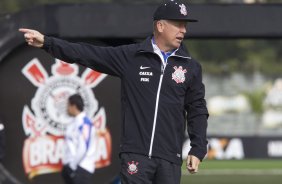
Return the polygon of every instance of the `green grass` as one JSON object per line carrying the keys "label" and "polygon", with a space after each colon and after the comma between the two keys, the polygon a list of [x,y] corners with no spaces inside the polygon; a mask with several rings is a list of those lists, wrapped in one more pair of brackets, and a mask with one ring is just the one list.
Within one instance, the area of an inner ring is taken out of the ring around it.
{"label": "green grass", "polygon": [[265,184],[269,183],[273,184],[277,184],[281,183],[282,179],[282,160],[240,160],[214,161],[205,161],[201,163],[200,168],[198,173],[193,175],[189,174],[188,173],[185,167],[185,163],[183,164],[182,171],[182,177],[181,184],[233,184]]}
{"label": "green grass", "polygon": [[200,166],[200,169],[282,169],[282,160],[211,160],[207,161],[203,161]]}
{"label": "green grass", "polygon": [[281,183],[282,179],[282,176],[275,175],[275,176],[264,175],[254,176],[246,176],[248,175],[240,176],[204,176],[200,175],[198,176],[194,175],[192,176],[182,176],[181,184],[277,184]]}

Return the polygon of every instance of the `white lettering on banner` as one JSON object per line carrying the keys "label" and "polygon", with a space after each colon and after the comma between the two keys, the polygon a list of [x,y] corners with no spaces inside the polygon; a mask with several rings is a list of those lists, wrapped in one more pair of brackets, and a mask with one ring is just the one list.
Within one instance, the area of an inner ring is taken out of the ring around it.
{"label": "white lettering on banner", "polygon": [[95,156],[96,156],[96,160],[95,158],[96,161],[107,159],[109,155],[108,154],[106,140],[103,138],[99,138],[97,144],[97,152]]}
{"label": "white lettering on banner", "polygon": [[62,160],[63,154],[64,140],[62,139],[58,139],[56,142],[51,139],[40,138],[30,144],[30,163],[31,167],[37,166],[43,164],[41,165],[48,164],[54,164],[60,161],[61,158]]}
{"label": "white lettering on banner", "polygon": [[243,159],[244,157],[244,153],[242,140],[238,138],[234,138],[236,139],[231,139],[229,142],[229,144],[226,149],[224,156],[225,156],[225,159]]}
{"label": "white lettering on banner", "polygon": [[217,139],[219,138],[213,138],[209,140],[209,142],[210,148],[208,153],[208,157],[212,159],[243,159],[244,157],[244,152],[242,140],[238,138],[234,138],[229,140],[225,138]]}
{"label": "white lettering on banner", "polygon": [[[242,159],[245,157],[243,145],[242,140],[238,138],[229,139],[225,138],[210,138],[212,139],[209,139],[208,149],[209,147],[207,157],[210,159],[216,159],[220,160],[225,159]],[[184,142],[183,147],[182,158],[185,159],[186,159],[189,152],[191,148],[189,139],[188,139]]]}
{"label": "white lettering on banner", "polygon": [[271,141],[269,142],[268,143],[268,156],[273,157],[281,157],[282,155],[282,141]]}

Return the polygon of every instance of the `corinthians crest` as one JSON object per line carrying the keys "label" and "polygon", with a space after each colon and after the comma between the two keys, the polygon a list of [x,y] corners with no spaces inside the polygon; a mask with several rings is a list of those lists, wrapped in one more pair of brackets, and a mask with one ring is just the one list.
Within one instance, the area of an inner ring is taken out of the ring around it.
{"label": "corinthians crest", "polygon": [[131,161],[132,162],[128,162],[128,169],[127,170],[130,175],[136,174],[138,172],[138,168],[139,162]]}
{"label": "corinthians crest", "polygon": [[182,5],[179,5],[180,9],[180,13],[185,16],[187,15],[187,10],[185,5],[184,4],[180,4]]}
{"label": "corinthians crest", "polygon": [[[63,154],[64,134],[66,128],[72,119],[68,115],[66,110],[67,106],[67,100],[69,96],[75,93],[79,93],[82,97],[85,105],[85,112],[91,119],[97,130],[97,144],[96,167],[104,167],[110,164],[110,155],[105,155],[105,153],[111,154],[111,137],[109,132],[106,127],[106,117],[105,110],[102,106],[99,110],[98,102],[91,88],[95,88],[107,75],[88,69],[85,70],[79,78],[79,67],[75,64],[70,64],[57,60],[52,66],[51,70],[52,76],[48,76],[47,72],[41,64],[39,60],[35,58],[28,63],[21,71],[24,75],[32,84],[38,88],[31,102],[31,110],[26,104],[24,107],[22,117],[23,128],[25,133],[28,137],[25,141],[23,151],[23,161],[26,174],[31,178],[39,174],[56,172],[60,171],[62,158]],[[99,154],[99,150],[103,153],[103,160]]]}
{"label": "corinthians crest", "polygon": [[172,67],[176,70],[175,71],[172,75],[172,79],[177,83],[184,83],[185,81],[185,73],[187,73],[187,70],[185,69],[183,70],[182,66],[176,67],[177,66]]}

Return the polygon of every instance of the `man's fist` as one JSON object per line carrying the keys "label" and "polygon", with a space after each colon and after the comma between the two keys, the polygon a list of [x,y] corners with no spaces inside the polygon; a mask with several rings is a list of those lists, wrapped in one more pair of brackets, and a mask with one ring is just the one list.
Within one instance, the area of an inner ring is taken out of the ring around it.
{"label": "man's fist", "polygon": [[187,160],[186,166],[188,171],[190,172],[188,173],[194,174],[198,172],[198,168],[200,163],[200,160],[196,157],[192,155],[188,155]]}
{"label": "man's fist", "polygon": [[44,41],[44,35],[39,32],[35,30],[21,28],[21,29],[18,30],[23,33],[24,33],[24,37],[26,41],[28,44],[28,45],[40,48],[43,47]]}

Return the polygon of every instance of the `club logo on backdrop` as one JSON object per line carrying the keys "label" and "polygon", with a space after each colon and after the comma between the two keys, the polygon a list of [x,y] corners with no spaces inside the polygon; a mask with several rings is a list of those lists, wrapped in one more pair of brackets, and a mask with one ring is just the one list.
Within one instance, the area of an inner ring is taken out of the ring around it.
{"label": "club logo on backdrop", "polygon": [[177,66],[172,67],[175,69],[174,73],[172,75],[172,79],[177,83],[184,83],[185,81],[185,73],[187,73],[187,70],[182,68],[182,66],[176,67]]}
{"label": "club logo on backdrop", "polygon": [[37,89],[31,103],[31,109],[28,105],[24,105],[22,117],[23,128],[27,138],[24,143],[23,154],[23,162],[25,171],[30,179],[41,174],[61,171],[64,143],[64,133],[68,125],[72,119],[68,116],[66,111],[67,105],[67,100],[69,96],[75,93],[79,93],[82,97],[84,101],[86,114],[90,117],[97,130],[97,139],[96,168],[107,167],[111,161],[111,137],[106,125],[106,113],[103,107],[99,108],[97,100],[92,90],[107,76],[92,70],[87,69],[82,73],[81,77],[78,76],[79,68],[76,64],[68,64],[58,60],[52,66],[51,70],[52,76],[48,76],[48,74],[38,59],[33,59],[21,70],[24,75]]}

